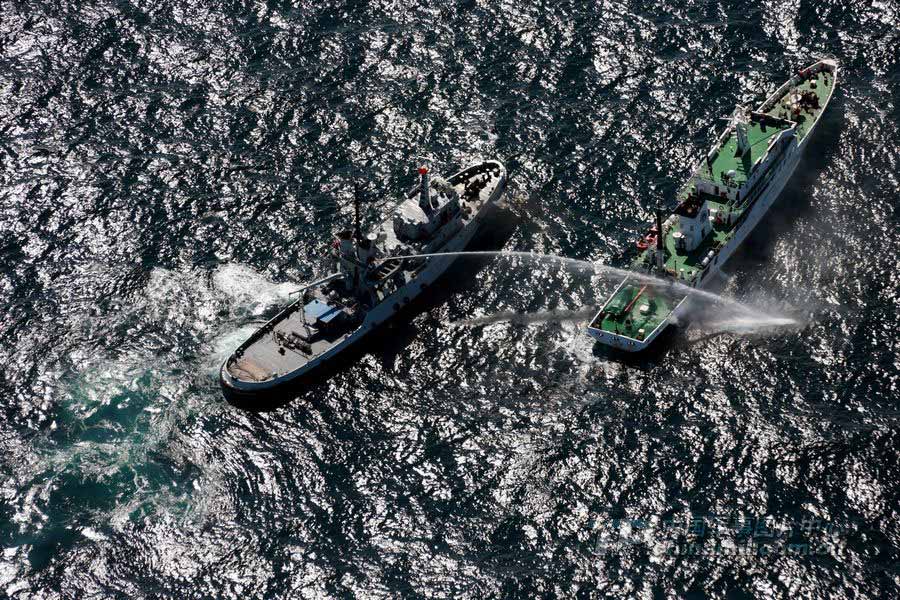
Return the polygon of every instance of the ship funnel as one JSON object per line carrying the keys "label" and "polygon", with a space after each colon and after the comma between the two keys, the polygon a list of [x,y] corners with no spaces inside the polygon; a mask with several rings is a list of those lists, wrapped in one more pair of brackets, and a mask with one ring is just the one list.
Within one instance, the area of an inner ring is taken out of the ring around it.
{"label": "ship funnel", "polygon": [[420,194],[419,205],[426,214],[430,214],[432,208],[430,194],[430,188],[429,169],[425,166],[421,166],[418,170],[420,177]]}

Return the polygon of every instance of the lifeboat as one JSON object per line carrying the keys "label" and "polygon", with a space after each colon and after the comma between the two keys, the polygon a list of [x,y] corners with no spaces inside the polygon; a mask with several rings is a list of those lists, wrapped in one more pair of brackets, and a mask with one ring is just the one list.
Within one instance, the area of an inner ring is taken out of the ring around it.
{"label": "lifeboat", "polygon": [[640,251],[648,250],[647,249],[656,245],[658,232],[655,224],[648,229],[646,234],[637,240],[636,245]]}

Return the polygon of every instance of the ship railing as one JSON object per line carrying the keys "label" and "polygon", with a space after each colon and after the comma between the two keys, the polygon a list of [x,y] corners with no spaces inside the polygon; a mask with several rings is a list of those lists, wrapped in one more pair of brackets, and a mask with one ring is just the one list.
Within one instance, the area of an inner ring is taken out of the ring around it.
{"label": "ship railing", "polygon": [[[394,276],[402,269],[404,260],[393,259],[394,260],[388,259],[383,262],[381,266],[390,265],[394,262],[397,263],[389,269],[379,273],[379,277],[374,286],[377,289],[381,289],[394,280]],[[380,266],[378,270],[382,270]]]}
{"label": "ship railing", "polygon": [[602,317],[607,311],[609,305],[617,296],[624,286],[626,286],[630,281],[630,277],[626,276],[621,283],[620,283],[602,306],[595,317],[590,326],[597,328],[602,328]]}
{"label": "ship railing", "polygon": [[762,112],[767,112],[793,88],[803,81],[803,77],[800,76],[804,73],[818,73],[827,70],[833,74],[834,72],[825,61],[830,57],[826,57],[817,61],[813,64],[802,69],[781,86],[766,99],[759,109]]}

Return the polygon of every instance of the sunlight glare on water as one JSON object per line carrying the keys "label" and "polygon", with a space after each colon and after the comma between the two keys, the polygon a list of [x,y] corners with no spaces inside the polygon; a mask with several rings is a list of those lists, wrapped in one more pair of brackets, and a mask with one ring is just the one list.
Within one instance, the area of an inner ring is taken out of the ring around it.
{"label": "sunlight glare on water", "polygon": [[[99,2],[91,3],[4,2],[0,22],[0,517],[0,598],[596,597],[635,598],[894,597],[898,559],[897,416],[897,212],[900,79],[896,3],[697,0],[658,2],[479,2],[412,4],[377,2]],[[413,181],[421,156],[442,174],[479,160],[498,157],[511,175],[502,207],[474,246],[476,251],[570,256],[571,266],[520,256],[463,259],[409,311],[333,374],[275,412],[246,414],[223,402],[217,379],[220,362],[303,283],[326,273],[332,233],[352,223],[354,179],[368,190],[361,214],[366,228],[380,222]],[[614,288],[654,205],[668,206],[737,103],[756,103],[798,69],[827,54],[841,62],[841,86],[792,182],[742,250],[696,328],[672,334],[649,353],[625,356],[593,343],[583,326]],[[755,528],[799,525],[791,537],[760,538]]]}

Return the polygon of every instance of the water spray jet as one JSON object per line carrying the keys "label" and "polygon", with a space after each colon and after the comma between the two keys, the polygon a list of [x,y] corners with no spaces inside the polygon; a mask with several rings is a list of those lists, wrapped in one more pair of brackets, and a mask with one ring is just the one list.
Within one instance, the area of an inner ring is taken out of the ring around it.
{"label": "water spray jet", "polygon": [[[448,257],[506,257],[558,263],[572,270],[590,272],[610,277],[633,280],[656,291],[669,292],[674,296],[688,296],[714,306],[718,306],[734,312],[714,321],[729,331],[737,332],[800,325],[798,321],[789,317],[759,310],[737,300],[729,298],[704,290],[692,287],[671,279],[665,279],[649,274],[613,267],[599,263],[556,255],[522,251],[502,251],[469,251],[381,257],[376,261],[409,260]],[[500,317],[499,321],[516,319]]]}

